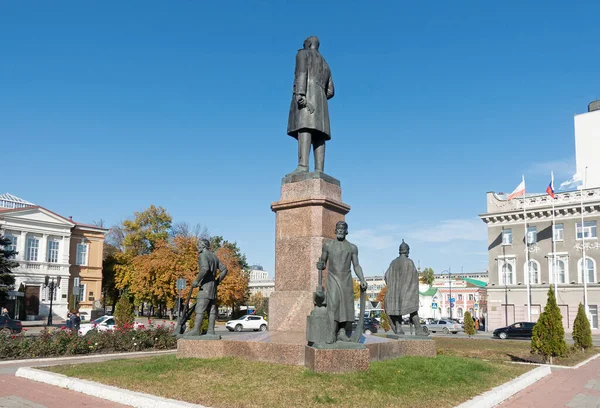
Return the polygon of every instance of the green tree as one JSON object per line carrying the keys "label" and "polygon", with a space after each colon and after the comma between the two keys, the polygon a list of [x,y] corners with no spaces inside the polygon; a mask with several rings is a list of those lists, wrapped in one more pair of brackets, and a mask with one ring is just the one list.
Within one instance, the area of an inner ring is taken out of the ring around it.
{"label": "green tree", "polygon": [[579,303],[578,311],[575,320],[574,319],[572,338],[573,338],[575,347],[580,348],[582,351],[588,348],[592,347],[592,337],[590,323],[585,313],[585,309],[581,303]]}
{"label": "green tree", "polygon": [[224,248],[228,249],[232,251],[234,256],[238,263],[239,267],[243,270],[247,270],[249,267],[246,257],[241,251],[235,242],[232,243],[226,240],[221,236],[215,236],[210,239],[211,252],[212,250],[215,254],[219,248]]}
{"label": "green tree", "polygon": [[475,335],[476,333],[474,321],[472,315],[468,311],[464,313],[464,331],[471,339],[471,336]]}
{"label": "green tree", "polygon": [[435,280],[435,277],[434,272],[432,268],[425,268],[420,274],[420,281],[425,284],[429,286],[431,286]]}
{"label": "green tree", "polygon": [[120,297],[116,305],[114,315],[116,322],[117,327],[132,326],[134,322],[134,318],[133,305],[130,300],[128,295],[124,292]]}
{"label": "green tree", "polygon": [[172,218],[163,207],[157,207],[153,205],[142,212],[134,212],[134,220],[127,220],[123,222],[123,235],[122,244],[126,251],[131,251],[136,255],[148,254],[152,252],[158,242],[168,240],[170,235],[169,233],[172,223]]}
{"label": "green tree", "polygon": [[564,338],[564,331],[561,312],[557,305],[554,291],[552,286],[549,287],[547,303],[542,314],[533,329],[533,334],[531,342],[531,349],[532,353],[540,354],[548,361],[552,364],[552,358],[565,355],[567,348]]}
{"label": "green tree", "polygon": [[17,253],[16,251],[8,249],[8,247],[11,243],[10,239],[0,235],[0,299],[5,299],[7,296],[7,291],[12,289],[16,279],[12,273],[12,269],[19,266],[18,262],[17,262],[12,259]]}

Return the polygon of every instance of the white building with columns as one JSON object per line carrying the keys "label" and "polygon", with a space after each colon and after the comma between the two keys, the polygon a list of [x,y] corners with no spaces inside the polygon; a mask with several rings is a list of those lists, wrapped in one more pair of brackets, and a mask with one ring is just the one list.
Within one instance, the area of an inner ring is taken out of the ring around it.
{"label": "white building with columns", "polygon": [[18,252],[15,259],[20,265],[12,271],[15,277],[15,288],[18,289],[22,283],[25,287],[25,306],[27,319],[34,320],[44,316],[48,316],[50,307],[50,289],[44,285],[46,275],[56,280],[60,279],[59,287],[55,291],[53,301],[53,315],[62,318],[66,318],[68,305],[69,268],[71,229],[77,224],[37,205],[18,209],[20,210],[0,208],[0,233],[13,241],[11,247]]}

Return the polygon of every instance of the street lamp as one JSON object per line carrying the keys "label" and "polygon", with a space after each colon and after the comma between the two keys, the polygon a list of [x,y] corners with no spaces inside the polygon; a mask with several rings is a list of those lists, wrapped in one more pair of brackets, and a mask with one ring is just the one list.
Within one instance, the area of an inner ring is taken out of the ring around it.
{"label": "street lamp", "polygon": [[441,275],[445,274],[443,273],[448,273],[449,285],[450,303],[450,319],[452,319],[452,314],[453,304],[452,299],[451,280],[451,268],[448,268],[448,269],[441,272]]}
{"label": "street lamp", "polygon": [[60,282],[61,278],[59,276],[55,277],[49,277],[47,274],[45,277],[44,288],[49,288],[50,298],[50,306],[48,318],[47,323],[48,325],[52,325],[52,311],[54,294],[56,289],[60,287]]}

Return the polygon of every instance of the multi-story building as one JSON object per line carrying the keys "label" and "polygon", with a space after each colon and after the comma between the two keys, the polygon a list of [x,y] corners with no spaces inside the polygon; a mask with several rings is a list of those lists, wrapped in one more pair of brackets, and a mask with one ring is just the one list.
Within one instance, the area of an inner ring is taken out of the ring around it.
{"label": "multi-story building", "polygon": [[264,271],[263,267],[259,265],[252,265],[249,274],[249,282],[248,286],[250,295],[253,295],[257,293],[261,293],[263,297],[268,298],[274,292],[275,284],[274,279],[268,279],[268,272]]}
{"label": "multi-story building", "polygon": [[438,291],[433,296],[433,300],[437,305],[437,310],[433,310],[434,318],[439,318],[450,317],[460,319],[464,318],[464,313],[468,311],[475,318],[484,318],[488,308],[487,297],[487,288],[485,282],[469,278],[447,279],[436,279],[431,288]]}
{"label": "multi-story building", "polygon": [[587,173],[585,189],[555,194],[555,200],[548,194],[530,194],[510,200],[503,194],[487,193],[487,212],[479,216],[488,225],[488,256],[489,274],[488,297],[488,318],[491,329],[518,321],[537,320],[546,303],[549,286],[557,287],[557,302],[563,317],[563,325],[566,331],[571,331],[579,303],[588,304],[588,316],[594,333],[598,328],[598,310],[600,303],[600,276],[597,268],[600,261],[600,246],[597,233],[597,225],[600,220],[600,169],[597,158],[600,151],[600,103],[596,102],[589,105],[589,112],[575,117],[576,164],[579,173]]}
{"label": "multi-story building", "polygon": [[367,291],[367,299],[372,300],[370,301],[375,301],[380,292],[386,285],[384,278],[384,276],[369,276],[364,278],[368,284]]}
{"label": "multi-story building", "polygon": [[78,223],[69,218],[63,217],[51,211],[8,194],[3,194],[0,198],[0,234],[8,237],[11,241],[10,247],[18,252],[15,259],[20,265],[12,271],[15,277],[15,288],[24,287],[25,297],[25,312],[28,320],[36,320],[48,316],[50,309],[50,290],[46,284],[46,277],[55,282],[57,287],[54,291],[52,301],[52,315],[65,319],[68,309],[69,297],[73,292],[73,275],[81,277],[81,282],[84,286],[83,294],[87,302],[81,303],[80,312],[91,311],[93,305],[89,302],[90,296],[100,298],[102,271],[102,252],[105,229]]}

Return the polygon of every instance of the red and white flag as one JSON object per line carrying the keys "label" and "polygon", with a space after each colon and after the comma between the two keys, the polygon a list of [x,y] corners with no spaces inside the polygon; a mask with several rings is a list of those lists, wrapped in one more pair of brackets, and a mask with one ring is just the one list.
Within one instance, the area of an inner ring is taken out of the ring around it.
{"label": "red and white flag", "polygon": [[525,181],[523,176],[522,182],[516,187],[516,188],[508,197],[507,199],[510,200],[524,195],[526,190],[525,185]]}

